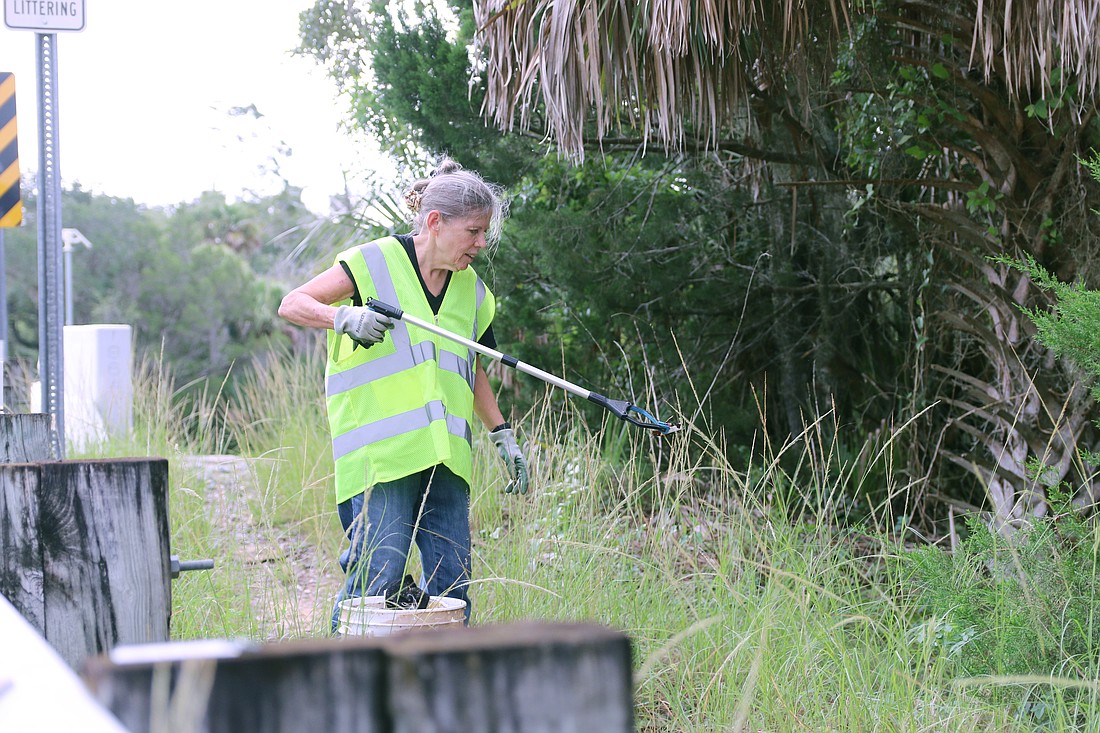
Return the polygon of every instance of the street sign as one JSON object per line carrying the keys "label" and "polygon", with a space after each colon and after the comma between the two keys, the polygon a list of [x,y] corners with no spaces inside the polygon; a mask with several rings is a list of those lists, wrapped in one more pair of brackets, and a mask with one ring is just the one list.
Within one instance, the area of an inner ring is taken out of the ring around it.
{"label": "street sign", "polygon": [[82,31],[85,26],[85,0],[4,0],[4,11],[5,25],[9,28],[17,30],[32,30],[42,33],[52,33],[64,31]]}
{"label": "street sign", "polygon": [[15,78],[11,72],[0,72],[0,227],[13,227],[19,225],[22,219],[22,210],[20,188],[20,175],[18,161]]}

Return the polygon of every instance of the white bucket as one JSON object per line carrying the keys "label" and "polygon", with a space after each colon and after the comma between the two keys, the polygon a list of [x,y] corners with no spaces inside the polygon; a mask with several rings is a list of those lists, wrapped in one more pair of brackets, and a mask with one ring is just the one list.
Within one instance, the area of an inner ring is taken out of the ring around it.
{"label": "white bucket", "polygon": [[339,636],[385,636],[413,631],[449,627],[460,627],[464,626],[465,601],[444,596],[432,596],[426,609],[386,609],[384,596],[369,596],[348,599],[339,603],[339,614],[340,624],[338,630]]}

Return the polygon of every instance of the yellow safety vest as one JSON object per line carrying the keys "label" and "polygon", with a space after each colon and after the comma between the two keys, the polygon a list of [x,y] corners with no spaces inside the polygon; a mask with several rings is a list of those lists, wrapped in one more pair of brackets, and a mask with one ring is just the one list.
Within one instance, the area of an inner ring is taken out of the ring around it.
{"label": "yellow safety vest", "polygon": [[[326,398],[333,445],[337,502],[341,502],[377,484],[401,478],[441,463],[470,483],[472,467],[471,444],[476,353],[461,345],[399,320],[383,341],[368,348],[357,347],[348,335],[329,331],[326,373]],[[484,334],[495,314],[495,298],[472,268],[452,273],[439,313],[433,313],[406,250],[394,237],[387,237],[339,253],[335,262],[347,264],[362,300],[373,297],[475,342]]]}

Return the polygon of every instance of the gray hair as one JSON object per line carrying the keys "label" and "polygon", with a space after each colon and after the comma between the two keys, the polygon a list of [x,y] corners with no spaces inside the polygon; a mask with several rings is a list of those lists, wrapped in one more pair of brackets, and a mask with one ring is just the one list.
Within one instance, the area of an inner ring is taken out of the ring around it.
{"label": "gray hair", "polygon": [[502,187],[485,181],[476,171],[467,170],[451,158],[444,158],[428,177],[417,181],[404,193],[404,199],[413,216],[413,232],[418,233],[423,229],[428,212],[438,210],[444,219],[459,218],[489,214],[490,222],[486,235],[486,241],[491,247],[498,243],[503,220],[507,215],[507,204]]}

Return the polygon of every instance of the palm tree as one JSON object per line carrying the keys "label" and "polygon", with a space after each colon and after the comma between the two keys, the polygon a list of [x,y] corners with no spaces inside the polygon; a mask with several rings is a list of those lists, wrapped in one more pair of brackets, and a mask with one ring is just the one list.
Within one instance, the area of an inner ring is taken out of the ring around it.
{"label": "palm tree", "polygon": [[[957,0],[948,4],[909,0],[765,3],[742,0],[578,2],[574,0],[476,0],[475,7],[486,92],[484,113],[498,128],[543,134],[575,160],[609,142],[700,153],[729,151],[738,165],[754,162],[771,182],[807,177],[819,185],[846,185],[859,196],[870,190],[880,211],[911,220],[917,245],[928,249],[938,287],[921,290],[933,338],[922,373],[931,379],[928,396],[940,400],[946,433],[928,435],[935,456],[979,476],[998,526],[1007,529],[1022,519],[1046,511],[1045,486],[1068,480],[1089,499],[1097,486],[1075,455],[1094,441],[1085,392],[1037,345],[1019,306],[1041,304],[1043,296],[1019,270],[991,261],[989,256],[1030,257],[1065,280],[1096,274],[1096,192],[1075,161],[1099,140],[1095,114],[1100,93],[1100,3],[1080,1]],[[825,109],[850,135],[837,145]],[[858,126],[870,148],[854,152],[850,134]],[[784,129],[790,145],[768,146],[773,129]],[[935,334],[936,323],[950,335]]]}
{"label": "palm tree", "polygon": [[[651,4],[614,0],[604,3],[551,0],[479,0],[474,4],[487,79],[486,114],[502,129],[541,127],[568,155],[583,156],[587,128],[599,139],[622,125],[668,147],[729,145],[741,138],[753,93],[793,74],[806,74],[836,51],[835,39],[847,36],[855,18],[879,16],[911,32],[914,45],[938,44],[940,40],[925,35],[930,22],[950,18],[970,42],[968,62],[992,89],[1001,84],[1013,101],[1049,96],[1073,83],[1079,92],[1071,113],[1078,116],[1094,106],[1100,78],[1100,12],[1094,2],[1039,0],[1022,4],[1006,0],[941,3],[916,1],[878,2],[830,0],[825,4],[790,0],[779,2],[654,0]],[[1064,72],[1059,84],[1054,71]]]}

